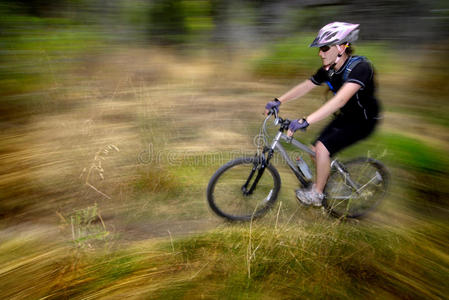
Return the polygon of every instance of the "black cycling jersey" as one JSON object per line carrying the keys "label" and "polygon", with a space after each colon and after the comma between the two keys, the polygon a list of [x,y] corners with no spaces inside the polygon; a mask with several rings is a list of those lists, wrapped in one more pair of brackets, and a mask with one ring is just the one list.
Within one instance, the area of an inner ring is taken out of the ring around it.
{"label": "black cycling jersey", "polygon": [[[352,70],[344,75],[350,59],[349,57],[340,69],[335,72],[330,79],[327,71],[322,66],[310,79],[314,84],[319,85],[327,83],[333,92],[337,92],[345,82],[352,82],[360,85],[361,87],[359,91],[340,109],[340,115],[343,119],[368,120],[378,118],[379,110],[379,105],[375,95],[375,90],[374,71],[372,65],[367,60],[363,60],[354,66]],[[347,77],[347,81],[343,81],[343,77]]]}

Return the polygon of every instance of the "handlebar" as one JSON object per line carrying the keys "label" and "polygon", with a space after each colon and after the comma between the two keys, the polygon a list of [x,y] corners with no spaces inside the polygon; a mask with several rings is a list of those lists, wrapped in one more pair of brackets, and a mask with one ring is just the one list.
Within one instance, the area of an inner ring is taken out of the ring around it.
{"label": "handlebar", "polygon": [[279,125],[280,123],[280,129],[278,130],[282,131],[287,130],[291,122],[290,120],[286,119],[282,119],[279,115],[278,111],[275,109],[271,109],[268,113],[266,118],[265,119],[264,124],[264,128],[266,127],[266,123],[271,116],[274,115],[275,119],[274,123],[275,125]]}

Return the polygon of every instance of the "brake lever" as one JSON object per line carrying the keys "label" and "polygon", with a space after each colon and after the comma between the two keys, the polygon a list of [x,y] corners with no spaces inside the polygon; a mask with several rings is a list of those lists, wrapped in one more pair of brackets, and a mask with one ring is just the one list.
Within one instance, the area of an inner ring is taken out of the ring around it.
{"label": "brake lever", "polygon": [[273,109],[274,115],[275,116],[274,125],[276,126],[282,121],[279,116],[278,111],[275,109]]}

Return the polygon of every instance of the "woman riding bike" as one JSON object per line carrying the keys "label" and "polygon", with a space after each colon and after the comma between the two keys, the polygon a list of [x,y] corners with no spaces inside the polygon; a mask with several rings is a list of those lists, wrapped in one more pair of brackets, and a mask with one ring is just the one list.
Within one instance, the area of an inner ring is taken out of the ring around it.
{"label": "woman riding bike", "polygon": [[316,155],[316,183],[307,189],[300,189],[296,191],[296,196],[301,203],[308,205],[321,206],[324,196],[323,191],[330,173],[330,167],[331,157],[339,151],[370,135],[373,131],[377,123],[379,111],[379,105],[375,95],[375,86],[374,71],[371,63],[363,56],[352,56],[351,43],[357,40],[360,25],[340,22],[333,22],[323,27],[310,47],[319,47],[319,55],[322,61],[322,67],[309,79],[299,84],[283,95],[266,104],[265,109],[266,115],[271,109],[279,110],[280,105],[288,101],[302,97],[316,87],[325,83],[335,95],[318,109],[305,118],[292,121],[287,134],[291,137],[297,129],[305,130],[309,126],[337,112],[336,117],[324,129],[313,144]]}

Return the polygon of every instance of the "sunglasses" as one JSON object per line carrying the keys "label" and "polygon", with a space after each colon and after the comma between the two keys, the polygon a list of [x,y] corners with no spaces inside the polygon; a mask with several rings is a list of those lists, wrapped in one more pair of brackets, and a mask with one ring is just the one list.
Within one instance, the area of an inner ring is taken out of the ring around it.
{"label": "sunglasses", "polygon": [[330,46],[326,46],[328,45],[324,46],[323,46],[319,48],[321,50],[319,51],[326,52],[330,50]]}

